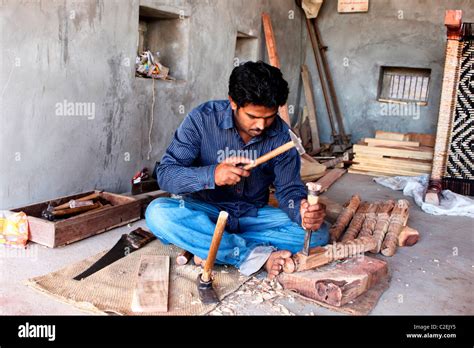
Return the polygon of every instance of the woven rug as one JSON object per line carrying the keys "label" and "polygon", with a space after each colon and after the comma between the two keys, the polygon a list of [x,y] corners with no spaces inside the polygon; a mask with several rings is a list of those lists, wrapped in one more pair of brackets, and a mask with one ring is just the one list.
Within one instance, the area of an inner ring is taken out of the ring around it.
{"label": "woven rug", "polygon": [[[178,266],[174,261],[181,249],[171,245],[166,246],[156,240],[137,251],[128,255],[79,282],[72,278],[85,270],[108,251],[105,251],[77,263],[65,267],[57,271],[27,280],[27,285],[58,300],[68,303],[86,312],[98,314],[133,315],[203,315],[213,310],[217,305],[203,305],[199,299],[196,284],[196,280],[202,268],[192,265]],[[170,255],[169,306],[169,311],[165,313],[135,313],[131,311],[132,296],[135,283],[136,271],[142,255]],[[215,275],[214,286],[220,300],[237,290],[249,277],[242,276],[235,267],[215,266]]]}

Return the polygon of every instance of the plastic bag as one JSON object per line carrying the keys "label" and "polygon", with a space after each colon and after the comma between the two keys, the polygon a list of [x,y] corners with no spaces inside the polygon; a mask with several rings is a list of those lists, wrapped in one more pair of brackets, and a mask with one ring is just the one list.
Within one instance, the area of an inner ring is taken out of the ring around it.
{"label": "plastic bag", "polygon": [[27,243],[28,239],[28,223],[27,216],[24,212],[20,212],[0,211],[0,244],[5,244],[16,247],[25,247]]}

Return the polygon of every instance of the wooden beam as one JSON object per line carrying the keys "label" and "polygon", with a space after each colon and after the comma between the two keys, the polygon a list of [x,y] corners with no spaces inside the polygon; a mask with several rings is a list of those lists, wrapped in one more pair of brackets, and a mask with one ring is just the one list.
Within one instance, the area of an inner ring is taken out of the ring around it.
{"label": "wooden beam", "polygon": [[420,143],[415,141],[405,141],[391,140],[372,138],[365,138],[364,141],[365,142],[370,146],[384,146],[405,147],[415,147],[415,148],[420,146]]}
{"label": "wooden beam", "polygon": [[[265,37],[266,43],[270,64],[275,67],[281,69],[280,59],[277,52],[276,41],[274,33],[272,26],[270,15],[267,13],[262,13],[262,18]],[[291,127],[291,125],[287,103],[279,108],[279,114],[282,119]]]}
{"label": "wooden beam", "polygon": [[320,142],[318,126],[317,124],[316,109],[313,93],[311,78],[310,73],[306,65],[303,64],[301,67],[301,75],[303,83],[304,90],[310,125],[312,141],[312,153],[316,153],[320,151]]}
{"label": "wooden beam", "polygon": [[133,293],[132,306],[132,312],[168,312],[168,297],[170,261],[168,256],[144,255],[141,258],[138,270],[135,288]]}

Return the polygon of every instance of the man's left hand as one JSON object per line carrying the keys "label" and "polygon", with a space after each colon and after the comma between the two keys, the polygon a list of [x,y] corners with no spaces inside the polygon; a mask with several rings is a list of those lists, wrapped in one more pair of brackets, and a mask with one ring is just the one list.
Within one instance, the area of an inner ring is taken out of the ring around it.
{"label": "man's left hand", "polygon": [[324,221],[326,213],[326,209],[325,205],[320,203],[313,205],[309,205],[306,199],[302,199],[300,207],[300,212],[302,220],[302,227],[306,229],[314,231],[318,230]]}

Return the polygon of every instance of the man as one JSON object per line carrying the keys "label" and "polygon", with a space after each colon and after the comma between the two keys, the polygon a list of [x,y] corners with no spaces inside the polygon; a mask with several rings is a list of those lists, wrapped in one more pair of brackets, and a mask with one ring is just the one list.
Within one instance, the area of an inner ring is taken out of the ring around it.
{"label": "man", "polygon": [[[234,265],[246,276],[259,270],[264,265],[270,280],[280,273],[286,260],[294,253],[302,249],[305,232],[301,224],[314,231],[311,242],[312,247],[328,243],[328,226],[324,222],[325,208],[322,204],[309,206],[306,200],[307,191],[300,177],[300,158],[296,150],[292,149],[249,171],[242,169],[242,164],[250,163],[258,157],[290,141],[287,124],[278,116],[278,108],[286,103],[289,91],[287,83],[278,69],[262,62],[248,62],[233,69],[229,83],[229,100],[207,102],[191,111],[177,130],[157,169],[157,176],[160,187],[173,194],[182,195],[182,198],[158,198],[149,205],[146,212],[146,220],[149,227],[156,236],[165,243],[171,243],[194,254],[196,263],[201,263],[207,256],[219,211],[224,210],[229,213],[229,219],[216,258],[216,263]],[[275,186],[279,209],[268,205],[270,184]]]}

